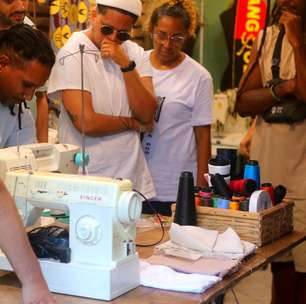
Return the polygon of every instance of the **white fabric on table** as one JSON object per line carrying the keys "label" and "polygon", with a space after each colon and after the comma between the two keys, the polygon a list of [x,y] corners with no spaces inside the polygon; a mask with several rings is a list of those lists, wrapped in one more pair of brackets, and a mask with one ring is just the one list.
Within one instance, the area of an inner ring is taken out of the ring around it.
{"label": "white fabric on table", "polygon": [[[171,241],[165,243],[158,246],[156,249],[163,250],[166,254],[181,257],[188,258],[188,256],[195,257],[211,257],[235,259],[241,260],[242,259],[256,250],[256,245],[246,241],[241,240],[235,231],[230,227],[223,233],[213,230],[204,229],[200,227],[192,226],[181,226],[175,223],[173,223],[169,232]],[[195,253],[201,253],[200,256]]]}
{"label": "white fabric on table", "polygon": [[201,293],[215,284],[221,280],[221,278],[215,276],[194,274],[186,274],[177,272],[166,266],[156,265],[150,265],[149,263],[141,261],[140,264],[140,282],[143,286],[176,291],[186,292]]}

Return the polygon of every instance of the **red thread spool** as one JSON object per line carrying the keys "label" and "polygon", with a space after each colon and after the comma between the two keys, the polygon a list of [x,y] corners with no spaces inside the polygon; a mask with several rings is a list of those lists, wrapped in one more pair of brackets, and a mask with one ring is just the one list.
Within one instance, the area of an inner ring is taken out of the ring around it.
{"label": "red thread spool", "polygon": [[275,204],[274,189],[271,183],[263,183],[261,186],[260,190],[264,190],[268,192],[271,199],[273,205]]}
{"label": "red thread spool", "polygon": [[238,180],[234,180],[230,181],[229,186],[231,190],[235,193],[240,193],[244,194],[248,196],[253,193],[256,189],[257,188],[256,181],[251,179],[242,179]]}

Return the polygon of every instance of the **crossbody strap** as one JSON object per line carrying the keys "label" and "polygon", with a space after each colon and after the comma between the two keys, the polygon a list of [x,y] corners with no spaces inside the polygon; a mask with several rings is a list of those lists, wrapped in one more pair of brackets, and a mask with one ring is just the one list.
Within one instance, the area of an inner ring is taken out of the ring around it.
{"label": "crossbody strap", "polygon": [[272,64],[271,68],[272,72],[273,80],[279,80],[280,78],[280,65],[282,48],[282,44],[285,33],[285,30],[283,26],[280,29],[275,45],[272,60]]}

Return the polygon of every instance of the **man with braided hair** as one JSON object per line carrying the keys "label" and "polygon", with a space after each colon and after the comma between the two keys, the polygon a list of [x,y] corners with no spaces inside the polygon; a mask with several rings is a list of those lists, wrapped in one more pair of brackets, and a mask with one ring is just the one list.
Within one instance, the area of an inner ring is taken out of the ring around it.
{"label": "man with braided hair", "polygon": [[[37,100],[28,104],[36,110],[36,129],[34,120],[30,110],[24,104],[18,105],[6,106],[0,103],[0,116],[3,123],[0,127],[0,148],[17,145],[17,136],[18,136],[20,144],[28,144],[36,142],[36,141],[43,142],[47,141],[48,135],[48,105],[46,97],[46,90],[44,86],[37,89],[34,95]],[[0,30],[4,30],[16,24],[28,24],[32,26],[33,24],[29,18],[25,16],[28,4],[27,0],[13,0],[9,1],[5,0],[0,0]],[[21,114],[17,114],[19,110]]]}
{"label": "man with braided hair", "polygon": [[[194,2],[190,0],[171,0],[169,1],[161,1],[161,5],[153,10],[148,26],[153,39],[154,49],[148,52],[153,70],[153,83],[155,92],[158,97],[158,107],[154,119],[153,131],[145,134],[143,141],[143,147],[153,179],[157,194],[150,204],[162,214],[171,215],[171,205],[176,199],[179,176],[182,171],[193,171],[197,186],[205,186],[204,174],[207,170],[208,160],[211,154],[210,133],[210,125],[212,121],[212,113],[211,106],[213,99],[213,85],[211,76],[206,69],[182,51],[185,42],[188,37],[196,35],[197,15]],[[149,204],[144,206],[143,212],[150,212]]]}
{"label": "man with braided hair", "polygon": [[[35,89],[45,83],[48,77],[55,60],[53,52],[48,40],[41,32],[25,25],[16,25],[8,29],[0,32],[0,99],[3,105],[11,106],[20,103],[26,98],[31,99]],[[2,181],[0,181],[0,248],[6,254],[22,285],[22,300],[24,304],[36,303],[37,304],[54,304],[55,301],[49,292],[46,283],[43,278],[38,262],[32,250],[29,242],[26,236],[21,220],[14,202],[12,198],[6,189]],[[8,126],[3,126],[3,121],[1,118],[1,127],[8,128]]]}

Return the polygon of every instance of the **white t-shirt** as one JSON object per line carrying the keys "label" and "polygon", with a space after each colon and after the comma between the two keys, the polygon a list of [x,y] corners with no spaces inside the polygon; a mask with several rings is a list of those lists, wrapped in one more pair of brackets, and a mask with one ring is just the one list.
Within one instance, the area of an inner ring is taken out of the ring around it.
{"label": "white t-shirt", "polygon": [[[54,93],[67,89],[81,89],[81,54],[78,52],[80,43],[85,46],[84,63],[84,89],[91,93],[93,106],[96,113],[117,116],[131,116],[126,89],[122,73],[118,65],[109,59],[102,59],[99,50],[85,34],[84,32],[75,32],[57,55],[57,59],[50,76],[48,84],[48,93],[54,98]],[[128,178],[133,182],[134,188],[141,192],[149,198],[155,195],[152,179],[147,166],[141,146],[139,135],[137,132],[130,130],[112,135],[97,137],[86,136],[86,150],[90,156],[90,160],[88,168],[89,174],[118,178]],[[59,123],[59,134],[60,142],[78,145],[81,146],[82,140],[81,134],[73,125],[64,107],[62,105]],[[128,54],[130,59],[135,61],[137,70],[141,77],[152,76],[152,70],[143,49],[135,43],[128,41],[121,45]],[[77,51],[75,55],[63,58]],[[60,93],[57,98],[61,100]]]}
{"label": "white t-shirt", "polygon": [[170,70],[158,70],[153,67],[153,82],[156,95],[158,99],[159,107],[155,115],[155,123],[153,132],[145,135],[142,143],[145,154],[153,179],[157,194],[154,200],[163,201],[176,201],[179,177],[182,171],[192,171],[195,179],[197,176],[197,157],[195,137],[193,127],[200,126],[210,125],[212,121],[212,111],[211,107],[213,98],[213,86],[212,79],[208,71],[193,59],[186,55],[186,57],[180,65]]}
{"label": "white t-shirt", "polygon": [[19,131],[19,143],[22,144],[30,144],[36,142],[36,131],[34,121],[31,113],[29,109],[25,109],[22,105],[23,112],[21,115],[21,125],[22,129],[19,130],[18,117],[18,105],[16,105],[14,111],[16,115],[12,115],[9,108],[0,104],[0,148],[4,148],[17,145],[17,132]]}

